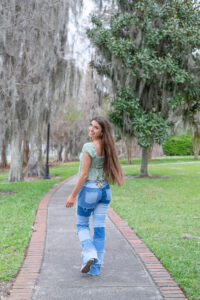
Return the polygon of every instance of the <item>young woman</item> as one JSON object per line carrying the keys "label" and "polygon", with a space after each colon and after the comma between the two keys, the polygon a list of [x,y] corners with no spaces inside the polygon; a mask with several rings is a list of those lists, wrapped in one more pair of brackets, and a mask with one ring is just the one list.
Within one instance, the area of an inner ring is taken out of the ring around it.
{"label": "young woman", "polygon": [[[110,125],[107,119],[99,116],[93,119],[92,120],[89,127],[89,135],[92,141],[83,145],[82,151],[80,156],[79,179],[74,189],[71,194],[67,199],[66,203],[66,207],[71,207],[74,205],[76,197],[78,194],[77,213],[77,232],[82,248],[82,263],[81,272],[90,274],[91,275],[98,275],[103,261],[105,242],[105,223],[107,212],[111,199],[111,193],[109,183],[113,184],[117,183],[120,187],[122,185],[124,180],[122,170],[118,160]],[[93,223],[94,235],[92,239],[89,227],[89,218],[93,213]]]}

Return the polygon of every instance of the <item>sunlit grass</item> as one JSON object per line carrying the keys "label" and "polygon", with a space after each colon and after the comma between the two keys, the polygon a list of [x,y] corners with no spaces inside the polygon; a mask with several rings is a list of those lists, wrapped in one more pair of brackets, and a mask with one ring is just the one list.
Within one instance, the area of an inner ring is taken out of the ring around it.
{"label": "sunlit grass", "polygon": [[[149,164],[153,164],[168,163],[186,162],[196,162],[198,161],[194,160],[194,156],[162,156],[164,157],[152,158],[153,159],[149,161]],[[141,158],[135,158],[131,160],[131,164],[136,164],[136,165],[141,163]],[[120,159],[120,163],[124,165],[128,165],[127,159]]]}
{"label": "sunlit grass", "polygon": [[[179,283],[190,299],[200,299],[200,167],[199,163],[192,164],[154,165],[149,166],[149,171],[151,175],[160,176],[170,176],[170,178],[148,179],[135,178],[126,181],[122,188],[112,187],[112,192],[113,196],[111,205],[122,218],[127,221],[129,225],[152,250],[174,277],[175,281]],[[138,175],[139,171],[139,165],[134,166],[124,167],[125,175],[132,176]],[[199,239],[182,239],[183,234],[199,237]]]}
{"label": "sunlit grass", "polygon": [[[113,196],[111,205],[116,211],[136,232],[159,258],[174,278],[181,286],[187,294],[190,299],[195,300],[200,299],[200,239],[184,239],[180,236],[184,234],[189,234],[193,236],[200,236],[200,167],[199,162],[195,162],[192,157],[167,157],[157,159],[149,164],[149,174],[157,176],[171,176],[168,178],[146,179],[136,178],[130,179],[131,177],[139,174],[140,164],[140,160],[132,165],[123,165],[124,171],[129,179],[122,188],[112,186],[112,192]],[[32,233],[32,226],[34,222],[36,210],[39,202],[43,195],[55,184],[71,175],[75,174],[78,169],[79,162],[74,162],[61,165],[50,169],[50,175],[55,177],[49,180],[32,181],[28,181],[16,183],[9,183],[5,180],[9,172],[0,173],[0,192],[12,191],[17,192],[14,194],[0,196],[0,280],[11,280],[20,267],[23,260],[25,251]],[[177,163],[177,159],[183,162],[193,162],[190,164]]]}
{"label": "sunlit grass", "polygon": [[50,169],[50,175],[58,176],[60,178],[53,178],[49,180],[39,180],[10,183],[5,180],[7,173],[7,171],[1,175],[0,192],[15,191],[15,194],[5,195],[0,195],[0,280],[11,280],[18,270],[23,260],[25,251],[32,233],[32,229],[38,204],[43,195],[58,182],[76,173],[78,169],[78,163],[68,163],[56,168]]}

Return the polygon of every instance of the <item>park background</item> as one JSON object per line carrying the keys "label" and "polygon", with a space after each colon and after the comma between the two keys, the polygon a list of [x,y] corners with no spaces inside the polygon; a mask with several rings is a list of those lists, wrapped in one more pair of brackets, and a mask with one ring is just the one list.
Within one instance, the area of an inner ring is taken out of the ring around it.
{"label": "park background", "polygon": [[[22,1],[10,0],[1,2],[0,37],[0,144],[1,157],[0,210],[0,292],[5,294],[21,265],[31,233],[37,206],[41,198],[53,185],[77,172],[79,154],[83,145],[88,139],[88,126],[92,116],[101,115],[108,117],[112,125],[119,157],[126,177],[125,185],[121,188],[112,187],[113,197],[112,206],[116,211],[143,240],[158,257],[190,299],[200,299],[200,261],[199,257],[200,237],[200,189],[198,183],[200,174],[198,157],[200,148],[200,13],[198,1],[123,1],[90,0],[86,1]],[[50,180],[45,180],[47,145],[47,129],[50,123]]]}

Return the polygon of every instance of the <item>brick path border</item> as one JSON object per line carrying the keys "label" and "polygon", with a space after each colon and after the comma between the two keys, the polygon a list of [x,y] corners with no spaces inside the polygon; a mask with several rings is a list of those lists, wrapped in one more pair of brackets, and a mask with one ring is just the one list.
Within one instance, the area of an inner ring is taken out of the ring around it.
{"label": "brick path border", "polygon": [[145,244],[128,225],[110,206],[108,210],[108,215],[111,220],[116,226],[120,231],[132,247],[136,253],[139,257],[146,269],[159,289],[162,295],[164,300],[186,300],[187,298],[177,284],[170,275],[169,273],[158,259],[150,250]]}
{"label": "brick path border", "polygon": [[[52,196],[63,184],[72,179],[76,175],[74,175],[57,184],[45,194],[39,203],[33,228],[33,232],[28,246],[26,251],[25,258],[13,284],[8,300],[31,300],[32,294],[36,280],[39,274],[42,262],[46,235],[46,227],[48,203],[49,200]],[[187,299],[178,285],[172,278],[168,272],[157,258],[144,243],[120,216],[109,206],[108,215],[111,220],[116,226],[127,240],[134,250],[151,276],[153,280],[158,287],[164,299],[165,300],[185,300]]]}
{"label": "brick path border", "polygon": [[62,181],[57,184],[46,193],[40,201],[37,210],[34,224],[33,228],[33,232],[29,242],[29,244],[26,250],[25,257],[22,266],[19,271],[16,277],[11,290],[10,291],[10,295],[7,300],[31,300],[31,298],[35,283],[40,271],[40,268],[42,263],[44,247],[45,247],[46,229],[47,214],[48,202],[52,196],[63,184],[72,179],[75,175]]}

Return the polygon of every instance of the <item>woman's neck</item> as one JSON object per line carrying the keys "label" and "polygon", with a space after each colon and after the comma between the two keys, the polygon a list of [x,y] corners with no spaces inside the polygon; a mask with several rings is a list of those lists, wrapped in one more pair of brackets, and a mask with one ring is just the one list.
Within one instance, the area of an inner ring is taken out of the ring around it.
{"label": "woman's neck", "polygon": [[95,139],[92,139],[92,142],[99,142],[103,141],[99,138]]}

